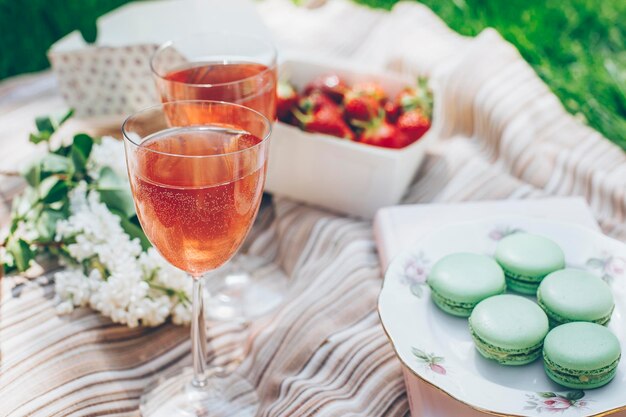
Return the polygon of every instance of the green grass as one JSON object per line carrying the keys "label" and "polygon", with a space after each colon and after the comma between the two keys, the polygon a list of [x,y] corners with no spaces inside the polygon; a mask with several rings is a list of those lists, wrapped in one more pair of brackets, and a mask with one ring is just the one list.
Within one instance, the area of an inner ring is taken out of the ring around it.
{"label": "green grass", "polygon": [[[487,27],[493,27],[506,39],[517,47],[522,55],[561,100],[569,112],[583,118],[591,126],[624,149],[626,145],[626,1],[600,0],[421,0],[445,21],[454,30],[464,35],[476,35]],[[379,8],[390,9],[398,0],[355,0],[360,3]]]}
{"label": "green grass", "polygon": [[127,2],[126,0],[0,0],[0,43],[2,50],[0,54],[0,79],[14,75],[46,69],[49,65],[46,54],[49,47],[57,40],[74,30],[81,30],[86,40],[94,41],[96,36],[95,23],[97,17]]}
{"label": "green grass", "polygon": [[[626,150],[626,41],[626,0],[420,0],[436,13],[453,29],[464,35],[475,35],[487,27],[494,27],[506,39],[515,45],[539,75],[552,89],[571,113],[585,119],[588,124]],[[40,70],[48,66],[46,51],[53,42],[74,29],[82,30],[87,38],[95,38],[94,23],[98,16],[128,1],[126,0],[0,0],[0,41],[3,47],[0,57],[0,79],[16,74]],[[354,0],[368,6],[390,9],[398,0]]]}

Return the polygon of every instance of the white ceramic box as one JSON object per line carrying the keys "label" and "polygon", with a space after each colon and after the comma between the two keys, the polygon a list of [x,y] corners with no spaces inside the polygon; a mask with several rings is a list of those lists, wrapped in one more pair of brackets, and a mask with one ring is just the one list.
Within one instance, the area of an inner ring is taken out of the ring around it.
{"label": "white ceramic box", "polygon": [[[287,197],[342,213],[368,219],[372,218],[379,208],[396,204],[400,201],[422,162],[427,145],[433,138],[433,127],[418,141],[402,149],[387,149],[358,143],[322,134],[309,133],[287,124],[276,122],[271,141],[266,190],[276,195]],[[289,80],[300,91],[315,77],[322,74],[335,73],[349,85],[363,81],[374,81],[380,84],[392,98],[404,87],[415,84],[415,79],[398,75],[379,73],[365,73],[357,67],[344,63],[298,60],[284,60],[279,71],[279,78]]]}

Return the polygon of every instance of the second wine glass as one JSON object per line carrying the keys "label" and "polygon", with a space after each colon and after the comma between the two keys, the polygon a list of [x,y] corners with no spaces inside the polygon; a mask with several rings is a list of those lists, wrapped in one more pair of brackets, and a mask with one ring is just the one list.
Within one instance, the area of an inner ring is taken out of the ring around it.
{"label": "second wine glass", "polygon": [[[151,60],[151,66],[162,101],[187,100],[216,100],[236,103],[254,109],[274,122],[275,116],[277,71],[276,64],[276,51],[271,42],[255,36],[238,33],[216,32],[198,34],[165,43],[155,52]],[[288,279],[281,268],[268,259],[239,253],[225,266],[208,277],[206,285],[209,295],[206,308],[207,317],[219,320],[247,320],[265,314],[279,305],[284,298],[288,287]]]}

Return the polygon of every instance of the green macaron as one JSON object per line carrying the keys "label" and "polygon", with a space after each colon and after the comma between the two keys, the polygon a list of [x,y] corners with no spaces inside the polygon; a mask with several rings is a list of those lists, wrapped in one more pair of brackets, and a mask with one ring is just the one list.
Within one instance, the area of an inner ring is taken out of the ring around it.
{"label": "green macaron", "polygon": [[621,349],[617,337],[605,327],[598,324],[586,322],[572,322],[557,327],[550,331],[545,340],[543,350],[544,368],[549,378],[559,384],[571,389],[588,389],[595,388],[605,385],[614,378],[621,355]]}
{"label": "green macaron", "polygon": [[541,356],[543,341],[549,329],[548,318],[542,309],[535,303],[523,297],[509,294],[504,294],[488,298],[478,304],[474,309],[469,319],[469,328],[477,350],[485,358],[494,360],[503,365],[523,365],[531,362]]}
{"label": "green macaron", "polygon": [[503,271],[493,259],[485,255],[470,253],[455,253],[444,257],[437,262],[430,271],[428,278],[428,284],[431,290],[431,296],[436,305],[445,312],[459,317],[468,317],[479,302],[488,297],[503,293],[506,287]]}
{"label": "green macaron", "polygon": [[524,294],[534,295],[542,279],[550,273],[563,268],[565,264],[565,259],[563,251],[556,243],[549,239],[541,236],[525,233],[515,233],[504,238],[499,242],[496,249],[495,258],[504,271],[507,285],[511,290]]}
{"label": "green macaron", "polygon": [[551,326],[557,326],[568,322],[581,321],[592,322],[604,325],[610,320],[614,307],[614,300],[609,286],[599,277],[589,272],[578,269],[569,268],[554,272],[545,277],[537,291],[537,300],[548,316]]}

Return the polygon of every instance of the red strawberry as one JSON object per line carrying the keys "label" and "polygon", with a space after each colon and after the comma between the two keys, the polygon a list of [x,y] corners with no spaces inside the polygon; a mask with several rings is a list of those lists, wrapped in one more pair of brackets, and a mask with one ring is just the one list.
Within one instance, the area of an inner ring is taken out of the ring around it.
{"label": "red strawberry", "polygon": [[279,81],[276,91],[276,115],[279,120],[287,123],[291,123],[292,115],[291,110],[298,104],[298,96],[296,91],[292,85],[287,82]]}
{"label": "red strawberry", "polygon": [[406,146],[407,139],[402,131],[396,126],[387,122],[382,114],[380,116],[374,119],[368,124],[366,126],[359,137],[359,141],[366,144],[388,148],[400,148]]}
{"label": "red strawberry", "polygon": [[385,112],[386,119],[389,123],[393,123],[394,125],[397,121],[400,115],[401,109],[394,101],[388,100],[384,104],[383,108]]}
{"label": "red strawberry", "polygon": [[397,126],[405,135],[408,140],[407,145],[416,141],[421,138],[430,127],[430,121],[419,108],[418,108],[404,112],[398,119]]}
{"label": "red strawberry", "polygon": [[315,91],[319,91],[326,95],[336,103],[341,103],[345,94],[348,90],[346,84],[335,74],[327,74],[316,77],[304,88],[304,94],[308,95]]}
{"label": "red strawberry", "polygon": [[353,120],[368,121],[375,117],[379,112],[380,106],[377,100],[369,96],[359,94],[351,91],[344,96],[344,106],[345,118],[348,120]]}
{"label": "red strawberry", "polygon": [[340,107],[326,95],[319,91],[313,91],[311,94],[304,97],[299,101],[299,108],[306,113],[313,113],[323,108],[327,107],[331,108],[338,113],[342,113]]}
{"label": "red strawberry", "polygon": [[333,104],[333,106],[322,106],[317,110],[304,113],[297,109],[293,110],[294,115],[299,122],[304,130],[310,132],[327,134],[351,140],[354,140],[354,134],[342,117],[340,110]]}
{"label": "red strawberry", "polygon": [[384,90],[381,86],[374,82],[363,82],[352,85],[351,91],[357,95],[370,97],[380,103],[386,99],[386,94]]}

